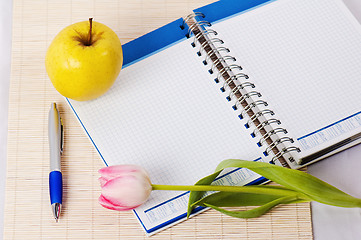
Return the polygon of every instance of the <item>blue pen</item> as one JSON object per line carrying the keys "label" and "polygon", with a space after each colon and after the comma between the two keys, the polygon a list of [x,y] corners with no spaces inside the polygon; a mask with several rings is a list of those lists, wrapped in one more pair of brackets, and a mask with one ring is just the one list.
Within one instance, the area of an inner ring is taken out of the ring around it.
{"label": "blue pen", "polygon": [[48,133],[50,153],[50,165],[49,184],[50,198],[53,214],[57,223],[59,218],[62,204],[62,194],[63,188],[62,184],[61,161],[61,156],[63,149],[63,127],[59,112],[57,108],[56,103],[52,103],[49,113],[48,124]]}

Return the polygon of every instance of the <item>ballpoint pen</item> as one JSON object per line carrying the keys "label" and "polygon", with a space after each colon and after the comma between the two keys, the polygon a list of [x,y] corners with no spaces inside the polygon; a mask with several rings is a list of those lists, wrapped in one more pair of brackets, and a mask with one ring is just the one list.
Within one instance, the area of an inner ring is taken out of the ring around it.
{"label": "ballpoint pen", "polygon": [[53,214],[57,223],[59,218],[62,204],[62,192],[63,188],[62,184],[61,161],[61,156],[63,148],[63,127],[59,112],[57,108],[56,103],[52,103],[49,113],[48,124],[48,133],[50,153],[50,165],[49,184],[50,198]]}

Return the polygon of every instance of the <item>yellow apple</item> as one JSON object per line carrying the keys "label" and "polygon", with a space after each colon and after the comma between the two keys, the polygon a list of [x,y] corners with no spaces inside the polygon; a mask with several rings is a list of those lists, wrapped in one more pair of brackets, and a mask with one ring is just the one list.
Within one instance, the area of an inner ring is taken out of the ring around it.
{"label": "yellow apple", "polygon": [[113,84],[121,69],[123,60],[122,49],[120,41],[116,34],[110,28],[103,24],[93,21],[90,17],[89,21],[79,22],[71,25],[65,28],[54,38],[47,51],[45,62],[48,75],[57,91],[64,96],[75,100],[82,101],[94,99],[105,93]]}

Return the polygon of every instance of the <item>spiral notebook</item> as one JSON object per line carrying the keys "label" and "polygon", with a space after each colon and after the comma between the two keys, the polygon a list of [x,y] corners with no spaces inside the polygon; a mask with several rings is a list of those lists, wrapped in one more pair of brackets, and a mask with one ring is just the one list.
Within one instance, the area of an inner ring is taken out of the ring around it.
{"label": "spiral notebook", "polygon": [[[361,28],[356,20],[340,0],[258,0],[248,1],[222,0],[195,10],[189,16],[179,19],[124,45],[124,66],[115,84],[107,94],[95,100],[86,102],[67,100],[106,165],[123,164],[139,164],[147,169],[154,184],[193,184],[202,177],[211,173],[220,161],[230,158],[269,162],[293,168],[299,168],[361,142],[361,80]],[[154,192],[144,205],[133,211],[147,234],[151,234],[185,219],[189,192]],[[245,169],[231,169],[215,182],[215,184],[245,185],[262,183],[265,179]],[[204,209],[196,208],[195,213]]]}

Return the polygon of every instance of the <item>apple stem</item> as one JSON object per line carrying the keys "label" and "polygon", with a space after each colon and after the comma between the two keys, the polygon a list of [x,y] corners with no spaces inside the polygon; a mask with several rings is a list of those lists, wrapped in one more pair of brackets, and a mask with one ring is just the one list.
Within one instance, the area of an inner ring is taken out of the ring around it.
{"label": "apple stem", "polygon": [[87,46],[90,46],[92,42],[92,19],[94,18],[89,18],[90,27],[89,31],[88,36]]}

